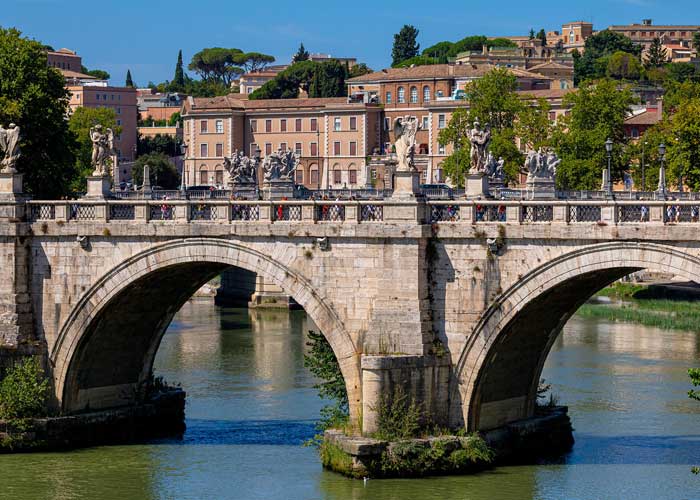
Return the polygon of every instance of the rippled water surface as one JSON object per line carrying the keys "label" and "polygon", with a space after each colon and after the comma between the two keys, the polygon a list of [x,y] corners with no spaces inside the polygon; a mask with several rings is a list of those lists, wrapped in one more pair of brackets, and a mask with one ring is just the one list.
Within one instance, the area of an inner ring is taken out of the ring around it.
{"label": "rippled water surface", "polygon": [[128,446],[102,447],[65,453],[0,456],[0,498],[17,500],[44,499],[156,500],[175,499],[514,499],[700,499],[700,478],[689,473],[692,464],[700,463],[700,404],[687,400],[687,367],[698,364],[700,346],[697,333],[663,331],[639,326],[572,319],[552,350],[544,374],[564,404],[569,404],[577,442],[572,452],[556,464],[499,468],[474,476],[434,478],[415,480],[354,481],[322,470],[314,450],[300,445],[314,433],[313,424],[322,404],[312,386],[313,380],[303,367],[305,316],[303,312],[249,312],[243,309],[221,309],[207,302],[193,302],[182,308],[158,352],[157,372],[188,390],[187,431],[183,439]]}

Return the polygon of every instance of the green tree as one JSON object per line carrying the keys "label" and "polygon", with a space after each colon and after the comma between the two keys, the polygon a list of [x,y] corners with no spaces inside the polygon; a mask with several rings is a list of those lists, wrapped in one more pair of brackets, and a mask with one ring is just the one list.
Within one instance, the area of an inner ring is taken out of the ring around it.
{"label": "green tree", "polygon": [[677,63],[670,63],[665,66],[666,72],[666,77],[673,82],[682,83],[686,81],[696,81],[700,80],[700,73],[696,68],[694,64],[686,62],[681,62]]}
{"label": "green tree", "polygon": [[130,70],[129,68],[127,71],[125,83],[125,86],[128,87],[134,88],[135,87]]}
{"label": "green tree", "polygon": [[145,164],[149,166],[149,178],[152,186],[159,186],[167,190],[177,189],[180,184],[180,177],[176,167],[165,154],[158,152],[153,152],[141,156],[135,161],[132,170],[132,176],[133,182],[137,185],[143,185],[143,172]]}
{"label": "green tree", "polygon": [[574,57],[574,83],[577,84],[587,79],[604,78],[607,67],[607,61],[603,64],[596,64],[598,59],[611,55],[619,51],[625,52],[639,57],[641,51],[641,47],[637,46],[626,36],[619,33],[607,30],[603,30],[589,37],[585,42],[585,49],[583,55],[578,53],[572,54]]}
{"label": "green tree", "polygon": [[657,125],[663,130],[668,130],[666,135],[668,174],[667,182],[674,185],[677,179],[682,176],[684,183],[689,186],[691,190],[697,192],[700,188],[700,99],[695,98],[681,102],[673,114],[668,116],[663,122]]}
{"label": "green tree", "polygon": [[182,50],[180,48],[178,55],[176,66],[173,79],[170,85],[173,92],[184,92],[185,88],[186,82],[183,64]]}
{"label": "green tree", "polygon": [[544,29],[540,29],[536,36],[537,39],[541,40],[542,44],[542,46],[546,46],[547,44],[547,42],[546,33]]}
{"label": "green tree", "polygon": [[182,126],[182,118],[180,112],[174,112],[168,120],[168,126],[174,127],[177,126]]}
{"label": "green tree", "polygon": [[24,176],[24,190],[38,199],[52,199],[68,194],[70,183],[75,173],[74,140],[65,118],[68,113],[69,92],[65,89],[65,80],[57,70],[48,67],[46,51],[40,42],[24,38],[18,30],[0,28],[0,124],[6,125],[13,122],[20,126],[23,138],[20,143],[22,155],[18,160],[17,167]]}
{"label": "green tree", "polygon": [[517,77],[506,68],[496,68],[480,78],[471,82],[465,87],[465,91],[469,105],[471,119],[477,118],[484,124],[488,123],[494,129],[498,131],[513,127],[517,115],[523,108],[523,103],[516,93],[517,87]]}
{"label": "green tree", "polygon": [[249,95],[249,99],[280,99],[297,98],[301,89],[308,93],[309,97],[340,97],[346,95],[347,89],[345,84],[346,68],[336,60],[332,60],[324,62],[317,62],[306,60],[292,65],[280,73],[273,79]]}
{"label": "green tree", "polygon": [[419,55],[405,60],[396,65],[395,67],[400,68],[415,66],[432,65],[439,64],[443,64],[442,59],[438,58],[429,57],[424,55]]}
{"label": "green tree", "polygon": [[604,58],[598,59],[607,61],[605,73],[608,77],[620,80],[639,80],[643,72],[642,66],[637,57],[631,54],[622,51],[618,51],[611,55]]}
{"label": "green tree", "polygon": [[557,173],[557,183],[562,189],[581,190],[592,190],[600,188],[603,168],[607,165],[607,158],[604,146],[605,141],[610,138],[614,145],[611,166],[613,180],[622,179],[622,174],[628,163],[628,157],[625,151],[626,139],[624,131],[624,122],[636,100],[630,88],[610,79],[601,79],[594,84],[587,82],[582,83],[577,92],[568,94],[564,97],[563,106],[571,109],[570,115],[560,118],[553,136],[553,143],[557,152],[562,159],[562,163]]}
{"label": "green tree", "polygon": [[47,403],[50,386],[37,357],[21,361],[16,365],[8,370],[7,374],[0,382],[0,419],[9,421],[22,430],[28,429],[28,419],[45,416],[47,412]]}
{"label": "green tree", "polygon": [[358,63],[353,66],[350,70],[348,74],[348,78],[351,78],[365,75],[373,72],[374,71],[364,63]]}
{"label": "green tree", "polygon": [[106,71],[98,69],[93,69],[95,70],[89,70],[86,74],[90,75],[100,80],[109,80],[112,76]]}
{"label": "green tree", "polygon": [[80,192],[86,190],[86,178],[91,175],[94,169],[91,164],[92,146],[92,142],[89,136],[89,131],[91,127],[98,124],[105,128],[111,128],[116,135],[121,134],[121,127],[116,125],[116,114],[114,109],[104,107],[95,108],[79,107],[72,114],[69,121],[69,128],[76,138],[75,157],[75,168],[76,174],[72,180],[70,187],[73,192]]}
{"label": "green tree", "polygon": [[212,48],[206,48],[194,54],[190,63],[188,69],[197,73],[203,80],[222,84],[228,88],[233,80],[244,73],[244,69],[236,64],[241,61],[243,53],[240,49],[234,48],[226,48],[214,47]]}
{"label": "green tree", "polygon": [[683,103],[691,100],[700,98],[700,83],[691,81],[687,81],[680,83],[669,81],[666,84],[666,93],[663,100],[665,113],[667,115],[671,114]]}
{"label": "green tree", "polygon": [[313,386],[318,390],[320,397],[326,400],[330,400],[332,404],[325,407],[321,410],[322,421],[318,424],[320,429],[341,425],[347,420],[349,413],[349,402],[345,382],[336,357],[329,343],[322,334],[309,331],[306,344],[310,349],[309,354],[304,354],[304,365],[320,382]]}
{"label": "green tree", "polygon": [[529,39],[531,40],[535,39],[535,32],[533,28],[531,28],[529,34]]}
{"label": "green tree", "polygon": [[309,58],[309,53],[305,48],[303,43],[300,43],[300,45],[297,51],[293,57],[292,59],[292,63],[298,63],[296,62],[307,61]]}
{"label": "green tree", "polygon": [[657,37],[652,40],[645,58],[645,66],[648,68],[658,68],[663,66],[667,62],[668,58],[667,52],[665,48],[661,43],[660,39]]}
{"label": "green tree", "polygon": [[162,153],[169,157],[172,157],[180,155],[180,149],[181,141],[170,135],[158,134],[152,137],[145,137],[139,136],[137,142],[137,156],[140,156],[153,153]]}
{"label": "green tree", "polygon": [[347,91],[345,83],[346,69],[336,60],[332,60],[321,63],[316,66],[309,88],[308,95],[313,98],[338,97],[345,96]]}
{"label": "green tree", "polygon": [[392,67],[396,66],[404,60],[417,56],[419,52],[419,45],[417,42],[417,37],[419,33],[418,29],[411,25],[405,25],[401,28],[400,32],[394,35],[394,41],[392,49]]}
{"label": "green tree", "polygon": [[234,57],[234,63],[243,67],[246,72],[257,72],[263,70],[266,66],[275,61],[274,56],[256,52],[250,52]]}
{"label": "green tree", "polygon": [[422,53],[423,56],[433,58],[440,59],[444,58],[446,62],[448,56],[455,44],[449,41],[443,41],[424,49]]}
{"label": "green tree", "polygon": [[537,100],[533,100],[525,105],[518,115],[517,121],[515,124],[515,131],[521,142],[529,150],[537,150],[540,148],[550,146],[553,132],[553,126],[549,116],[551,108],[549,102],[545,99],[541,98]]}

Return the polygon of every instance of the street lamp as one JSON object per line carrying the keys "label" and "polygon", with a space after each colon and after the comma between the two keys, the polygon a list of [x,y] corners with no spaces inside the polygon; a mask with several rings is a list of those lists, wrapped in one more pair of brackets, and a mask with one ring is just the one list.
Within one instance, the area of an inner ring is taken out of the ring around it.
{"label": "street lamp", "polygon": [[260,147],[256,144],[256,148],[254,152],[255,167],[254,172],[254,176],[255,188],[256,198],[260,198],[259,186],[258,181],[258,170],[260,166],[261,155],[261,151]]}
{"label": "street lamp", "polygon": [[186,190],[186,183],[185,179],[186,171],[186,154],[188,146],[184,141],[180,146],[180,151],[183,158],[181,177],[181,183],[180,190],[183,194]]}
{"label": "street lamp", "polygon": [[645,148],[648,144],[648,142],[644,140],[642,150],[641,166],[642,170],[641,176],[642,174],[642,191],[646,191],[645,176]]}
{"label": "street lamp", "polygon": [[605,143],[605,148],[607,155],[607,166],[605,188],[607,197],[612,197],[611,167],[611,156],[613,148],[613,142],[609,137]]}
{"label": "street lamp", "polygon": [[666,147],[664,143],[661,143],[658,147],[658,151],[660,159],[659,179],[658,184],[657,193],[660,198],[665,199],[666,193],[666,189],[665,168],[664,163],[665,159]]}

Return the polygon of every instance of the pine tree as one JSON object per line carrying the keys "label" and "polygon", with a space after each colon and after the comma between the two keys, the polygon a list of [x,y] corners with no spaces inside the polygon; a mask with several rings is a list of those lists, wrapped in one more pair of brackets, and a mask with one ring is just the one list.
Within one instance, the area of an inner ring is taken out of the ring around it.
{"label": "pine tree", "polygon": [[419,33],[418,29],[411,25],[404,25],[398,34],[394,34],[394,42],[392,50],[392,67],[396,66],[402,62],[418,55],[420,47],[416,40]]}
{"label": "pine tree", "polygon": [[174,90],[180,92],[184,91],[185,83],[185,78],[183,66],[182,51],[183,50],[179,50],[178,57],[173,80],[171,84]]}
{"label": "pine tree", "polygon": [[658,68],[664,65],[667,61],[667,53],[666,49],[662,45],[660,39],[658,38],[654,38],[647,52],[645,60],[645,64],[647,68]]}
{"label": "pine tree", "polygon": [[292,59],[292,63],[295,63],[308,60],[309,58],[309,53],[305,48],[303,43],[301,43],[296,53],[293,57]]}
{"label": "pine tree", "polygon": [[546,46],[547,45],[547,41],[546,34],[544,29],[539,29],[541,30],[537,33],[536,38],[542,41],[542,46]]}
{"label": "pine tree", "polygon": [[535,33],[534,29],[531,28],[530,32],[529,33],[529,39],[531,40],[535,38]]}
{"label": "pine tree", "polygon": [[127,70],[125,86],[127,87],[131,87],[131,88],[135,87],[130,71],[131,70]]}

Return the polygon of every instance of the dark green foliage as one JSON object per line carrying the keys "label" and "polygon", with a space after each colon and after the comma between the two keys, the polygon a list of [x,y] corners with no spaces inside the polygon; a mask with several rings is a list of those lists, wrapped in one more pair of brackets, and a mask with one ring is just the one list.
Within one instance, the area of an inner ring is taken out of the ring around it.
{"label": "dark green foliage", "polygon": [[421,420],[423,416],[423,408],[399,386],[394,389],[393,394],[381,394],[376,408],[372,408],[377,414],[377,431],[374,436],[378,439],[382,440],[393,441],[412,438],[418,436],[421,429]]}
{"label": "dark green foliage", "polygon": [[143,169],[145,165],[149,166],[150,176],[150,181],[152,186],[159,186],[165,189],[177,189],[180,184],[180,177],[176,167],[164,153],[153,152],[139,157],[134,164],[132,168],[132,177],[135,184],[140,186],[143,182]]}
{"label": "dark green foliage", "polygon": [[38,359],[33,358],[22,361],[8,370],[5,376],[0,383],[0,419],[7,421],[20,430],[25,430],[29,424],[29,419],[46,415],[46,407],[50,386]]}
{"label": "dark green foliage", "polygon": [[406,67],[428,65],[432,65],[445,63],[443,62],[442,58],[438,58],[430,57],[423,55],[419,55],[414,57],[407,59],[396,65],[395,67]]}
{"label": "dark green foliage", "polygon": [[396,67],[401,62],[416,56],[418,55],[420,46],[417,42],[417,37],[419,33],[418,29],[411,25],[405,25],[401,28],[400,32],[394,35],[394,41],[392,49],[392,67]]}
{"label": "dark green foliage", "polygon": [[319,430],[341,426],[346,423],[349,413],[349,406],[346,385],[336,357],[326,338],[321,334],[309,330],[307,335],[308,339],[306,345],[310,347],[310,353],[304,355],[304,365],[320,382],[313,386],[319,391],[319,397],[332,401],[330,405],[325,406],[321,411],[321,420],[318,424]]}
{"label": "dark green foliage", "polygon": [[[688,372],[690,378],[693,386],[696,387],[700,386],[700,369],[696,368],[693,369],[689,369]],[[695,400],[700,401],[700,392],[696,390],[689,390],[688,394],[690,398]]]}
{"label": "dark green foliage", "polygon": [[599,59],[601,63],[606,62],[605,73],[608,77],[620,80],[634,81],[639,80],[643,72],[643,68],[637,57],[626,52],[618,51],[613,54]]}
{"label": "dark green foliage", "polygon": [[135,87],[130,70],[127,70],[126,78],[125,82],[125,86],[127,87],[131,87],[131,88]]}
{"label": "dark green foliage", "polygon": [[635,44],[627,37],[621,34],[607,30],[603,30],[588,38],[585,43],[585,50],[582,56],[576,51],[574,55],[574,79],[575,85],[588,79],[594,79],[604,77],[607,69],[607,60],[600,62],[598,60],[619,51],[629,53],[638,58],[641,51],[641,47]]}
{"label": "dark green foliage", "polygon": [[367,74],[372,73],[372,69],[368,67],[365,63],[358,63],[353,66],[349,71],[348,78],[352,78],[360,76]]}
{"label": "dark green foliage", "polygon": [[69,185],[75,174],[74,137],[69,130],[67,119],[69,94],[65,87],[65,80],[59,71],[48,67],[46,53],[41,43],[22,37],[18,30],[0,28],[0,124],[16,123],[22,131],[21,150],[22,156],[18,159],[17,168],[24,176],[24,190],[39,199],[54,199],[69,194]]}
{"label": "dark green foliage", "polygon": [[139,156],[156,152],[158,153],[162,153],[170,157],[181,155],[180,147],[181,141],[172,136],[166,135],[158,134],[153,137],[143,137],[139,136],[137,143],[137,156]]}
{"label": "dark green foliage", "polygon": [[666,63],[668,59],[668,55],[666,50],[661,43],[660,39],[658,37],[653,39],[652,43],[650,45],[645,58],[645,66],[648,68],[658,68],[662,66]]}
{"label": "dark green foliage", "polygon": [[184,71],[182,54],[182,50],[179,50],[178,55],[174,76],[173,80],[170,85],[172,91],[177,92],[184,92],[186,83],[185,75]]}
{"label": "dark green foliage", "polygon": [[90,70],[85,73],[89,75],[90,75],[100,80],[109,80],[112,76],[106,71],[98,69],[93,69],[95,70]]}
{"label": "dark green foliage", "polygon": [[89,136],[89,131],[91,127],[98,124],[105,128],[111,128],[115,135],[121,133],[121,127],[116,126],[116,114],[114,109],[105,107],[93,108],[79,107],[72,114],[69,121],[70,130],[74,135],[76,139],[75,156],[75,168],[76,174],[72,180],[70,187],[73,192],[83,192],[86,188],[86,178],[91,175],[94,169],[91,163],[92,147],[92,142]]}
{"label": "dark green foliage", "polygon": [[540,29],[535,38],[539,39],[542,43],[542,46],[546,46],[547,44],[546,33],[544,29]]}
{"label": "dark green foliage", "polygon": [[292,65],[280,73],[272,80],[266,83],[260,88],[250,94],[249,98],[253,100],[258,99],[281,99],[298,98],[300,88],[307,92],[310,97],[341,97],[346,95],[347,89],[345,84],[346,68],[336,60],[317,62],[307,60]]}
{"label": "dark green foliage", "polygon": [[309,53],[305,48],[303,43],[301,43],[296,53],[293,57],[292,59],[292,63],[295,63],[308,60],[309,58]]}
{"label": "dark green foliage", "polygon": [[230,82],[245,72],[237,63],[239,58],[244,53],[239,49],[235,48],[231,48],[211,47],[213,48],[206,48],[194,54],[188,67],[192,71],[196,72],[204,80],[218,83],[226,86],[230,86]]}
{"label": "dark green foliage", "polygon": [[308,93],[309,97],[316,98],[345,96],[347,91],[345,83],[346,73],[346,68],[336,60],[331,60],[319,64],[315,69],[309,88]]}
{"label": "dark green foliage", "polygon": [[683,62],[678,63],[670,63],[665,66],[666,74],[667,78],[672,81],[678,83],[682,83],[688,81],[693,81],[697,82],[700,81],[700,73],[694,64]]}
{"label": "dark green foliage", "polygon": [[518,46],[509,39],[503,38],[488,39],[486,36],[480,35],[466,37],[456,42],[444,41],[436,44],[423,50],[422,55],[429,58],[437,59],[439,63],[447,63],[449,59],[456,57],[459,53],[468,52],[481,51],[484,44],[489,48],[514,48]]}

